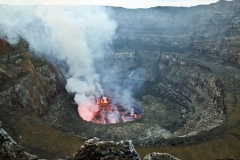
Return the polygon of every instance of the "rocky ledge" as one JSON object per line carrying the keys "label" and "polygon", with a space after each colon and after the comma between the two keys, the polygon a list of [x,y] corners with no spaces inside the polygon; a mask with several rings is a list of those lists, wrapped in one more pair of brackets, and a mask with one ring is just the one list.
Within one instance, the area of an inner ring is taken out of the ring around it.
{"label": "rocky ledge", "polygon": [[[68,157],[65,158],[65,160],[95,160],[93,159],[100,160],[114,160],[112,159],[121,160],[139,160],[141,159],[139,155],[136,150],[135,150],[131,140],[125,141],[116,142],[110,141],[102,141],[98,138],[94,138],[86,141],[84,145],[80,147],[79,151],[74,154],[72,158]],[[32,155],[26,152],[24,148],[16,143],[1,127],[0,129],[0,159],[5,160],[40,160],[37,155]],[[178,160],[178,159],[168,154],[164,153],[154,153],[156,152],[149,154],[144,157],[144,160]],[[0,128],[1,126],[1,120],[0,122]]]}
{"label": "rocky ledge", "polygon": [[123,141],[117,142],[116,143],[112,141],[102,141],[98,138],[93,138],[95,139],[90,139],[87,141],[85,143],[80,149],[77,153],[74,154],[74,160],[85,159],[83,160],[102,159],[106,160],[109,159],[125,159],[140,160],[140,158],[133,145],[131,140],[127,141]]}
{"label": "rocky ledge", "polygon": [[[19,160],[17,159],[26,160],[39,160],[39,159],[36,155],[32,155],[28,153],[24,150],[24,148],[19,145],[17,145],[15,141],[1,128],[0,129],[0,159],[3,160]],[[0,122],[0,128],[1,126],[1,120]]]}
{"label": "rocky ledge", "polygon": [[[125,141],[116,142],[110,141],[102,141],[98,138],[93,138],[95,139],[90,139],[87,141],[85,143],[80,149],[77,153],[75,153],[73,158],[71,159],[74,160],[90,160],[94,159],[107,160],[138,160],[142,159],[140,157],[134,148],[134,145],[133,145],[131,140]],[[144,157],[144,160],[179,160],[179,159],[170,155],[166,153],[158,153],[154,152],[154,153],[149,154]]]}
{"label": "rocky ledge", "polygon": [[179,159],[170,155],[171,154],[163,153],[154,152],[150,154],[149,154],[144,157],[144,160],[179,160]]}
{"label": "rocky ledge", "polygon": [[[133,144],[131,140],[127,140],[118,142],[110,141],[103,141],[98,138],[95,137],[95,138],[87,140],[73,156],[74,157],[68,157],[61,159],[58,158],[58,160],[141,160],[140,156],[139,155],[135,149]],[[1,127],[1,120],[0,123],[0,159],[3,160],[48,160],[46,159],[39,159],[38,156],[27,153],[23,147],[19,145],[9,136],[7,132],[4,131]],[[142,159],[145,160],[179,160],[179,159],[167,153],[164,153],[155,152],[148,154]],[[216,159],[219,160],[236,160],[231,158],[230,158],[227,158],[223,159]]]}

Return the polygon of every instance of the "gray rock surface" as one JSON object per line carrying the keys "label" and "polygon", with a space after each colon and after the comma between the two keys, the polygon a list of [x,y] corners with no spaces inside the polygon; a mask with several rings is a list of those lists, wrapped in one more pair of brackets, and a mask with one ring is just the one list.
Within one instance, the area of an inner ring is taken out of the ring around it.
{"label": "gray rock surface", "polygon": [[176,7],[171,7],[167,8],[161,7],[156,7],[148,10],[136,9],[135,12],[122,8],[116,8],[114,9],[116,13],[115,18],[121,27],[119,30],[119,37],[116,41],[115,48],[124,49],[131,49],[133,50],[137,48],[143,51],[164,51],[186,53],[201,56],[209,56],[212,58],[220,58],[226,61],[230,61],[239,65],[240,59],[238,54],[239,50],[240,38],[239,34],[240,32],[239,28],[240,22],[240,2],[237,0],[229,1],[219,0],[221,1],[204,6],[197,6],[188,8]]}
{"label": "gray rock surface", "polygon": [[101,141],[100,139],[96,138],[92,139],[90,139],[87,141],[85,143],[75,155],[74,154],[73,160],[91,160],[95,159],[108,160],[118,159],[125,160],[140,160],[140,158],[133,145],[131,141],[122,141],[118,142],[108,141]]}
{"label": "gray rock surface", "polygon": [[174,157],[169,154],[165,153],[154,152],[152,153],[151,153],[145,156],[143,160],[180,160],[178,158]]}
{"label": "gray rock surface", "polygon": [[0,54],[0,105],[5,106],[19,108],[25,108],[33,111],[38,116],[44,114],[48,109],[49,102],[57,95],[57,79],[58,75],[54,69],[52,65],[42,58],[38,57],[30,52],[27,47],[27,42],[23,40],[20,40],[17,46],[9,48],[7,52]]}
{"label": "gray rock surface", "polygon": [[[6,131],[1,128],[0,129],[0,140],[2,141],[6,141],[6,140],[16,144],[16,142],[11,138],[13,137],[11,137],[5,132]],[[1,120],[0,122],[1,124]],[[0,127],[1,127],[1,126],[0,125]]]}

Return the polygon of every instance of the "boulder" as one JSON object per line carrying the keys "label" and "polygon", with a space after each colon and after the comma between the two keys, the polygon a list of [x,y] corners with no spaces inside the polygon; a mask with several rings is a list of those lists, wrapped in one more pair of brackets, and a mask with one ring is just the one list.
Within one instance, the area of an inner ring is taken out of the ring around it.
{"label": "boulder", "polygon": [[98,138],[93,138],[95,139],[89,139],[88,142],[87,140],[83,146],[81,146],[80,150],[74,154],[73,160],[90,160],[97,159],[106,160],[119,159],[124,160],[122,159],[129,160],[140,160],[140,158],[133,145],[131,140],[127,141],[114,142],[112,141],[102,141]]}
{"label": "boulder", "polygon": [[177,158],[172,156],[172,155],[165,153],[154,152],[150,154],[148,154],[146,155],[143,160],[180,160]]}

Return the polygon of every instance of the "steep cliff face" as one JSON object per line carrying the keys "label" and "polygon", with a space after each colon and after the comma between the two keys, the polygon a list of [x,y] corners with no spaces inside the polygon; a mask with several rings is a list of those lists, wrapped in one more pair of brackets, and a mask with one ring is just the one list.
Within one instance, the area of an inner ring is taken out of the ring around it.
{"label": "steep cliff face", "polygon": [[[27,42],[21,39],[16,46],[8,46],[8,48],[4,48],[4,46],[0,46],[1,50],[5,50],[0,55],[0,118],[3,123],[3,127],[18,143],[23,144],[27,151],[34,151],[43,156],[50,157],[48,153],[44,152],[44,147],[39,149],[39,143],[43,143],[40,137],[36,138],[40,141],[36,142],[35,136],[31,137],[25,136],[34,133],[39,133],[40,130],[44,130],[43,135],[47,129],[50,133],[51,128],[43,129],[38,121],[33,122],[32,119],[38,120],[37,116],[40,117],[47,113],[56,96],[62,93],[62,88],[64,91],[64,81],[62,75],[58,76],[60,72],[57,72],[55,67],[44,58],[42,56],[38,56],[29,51]],[[4,157],[10,157],[10,159],[18,158],[32,159],[36,159],[38,158],[27,154],[22,147],[9,141],[1,142],[2,146],[0,155]],[[32,132],[32,127],[34,128],[36,125],[36,130]],[[29,116],[28,120],[25,119]],[[48,135],[46,136],[42,136],[46,138]]]}
{"label": "steep cliff face", "polygon": [[1,45],[1,50],[6,50],[1,54],[0,63],[1,61],[0,70],[0,85],[1,83],[0,92],[0,104],[3,109],[9,107],[13,107],[17,108],[20,107],[28,109],[33,111],[38,116],[39,116],[46,112],[48,109],[50,101],[55,97],[57,93],[56,74],[52,65],[42,59],[38,58],[29,52],[27,43],[25,41],[21,40],[16,47],[11,47],[8,51]]}
{"label": "steep cliff face", "polygon": [[194,113],[190,121],[178,132],[178,136],[183,135],[194,135],[199,132],[208,130],[218,126],[222,124],[225,119],[225,107],[223,104],[223,84],[215,75],[211,73],[210,69],[209,69],[202,65],[188,60],[179,58],[178,55],[174,55],[163,53],[161,56],[159,63],[159,72],[163,77],[163,81],[185,96],[185,97],[191,101],[194,109]]}
{"label": "steep cliff face", "polygon": [[119,37],[115,42],[114,49],[135,49],[137,48],[144,51],[163,51],[183,53],[189,53],[198,56],[207,56],[213,58],[219,58],[224,59],[224,61],[233,62],[239,65],[239,54],[240,50],[239,47],[240,41],[239,37],[240,31],[240,2],[237,0],[232,1],[219,1],[219,2],[204,6],[199,6],[187,8],[175,7],[157,7],[146,10],[140,9],[134,10],[128,10],[121,8],[116,8],[115,11],[116,12],[115,17],[119,24]]}
{"label": "steep cliff face", "polygon": [[1,39],[0,40],[0,54],[4,54],[9,48],[10,46],[7,42]]}
{"label": "steep cliff face", "polygon": [[[195,54],[206,55],[217,58],[221,58],[227,61],[235,62],[239,64],[239,51],[240,38],[239,40],[240,32],[240,2],[235,0],[229,3],[226,1],[221,1],[215,4],[214,3],[205,14],[199,14],[199,16],[196,20],[197,22],[192,34],[191,39],[190,47]],[[205,17],[203,16],[209,14]]]}
{"label": "steep cliff face", "polygon": [[[147,52],[140,51],[136,52],[125,52],[113,54],[111,61],[117,62],[120,61],[127,67],[120,67],[120,73],[125,73],[124,77],[134,80],[139,80],[154,84],[156,84],[154,90],[150,90],[144,94],[142,94],[142,100],[148,102],[155,112],[159,117],[164,116],[157,112],[163,108],[159,107],[154,108],[157,103],[161,102],[166,103],[169,107],[175,103],[180,104],[181,107],[174,106],[175,110],[181,108],[181,115],[183,118],[175,119],[172,117],[177,117],[177,114],[172,111],[167,115],[171,115],[172,120],[176,123],[180,121],[185,121],[186,123],[184,127],[169,137],[197,135],[196,134],[200,132],[209,130],[222,124],[225,119],[226,109],[224,105],[223,84],[220,79],[212,73],[210,69],[199,63],[179,54],[175,54],[167,52]],[[125,56],[124,60],[119,58],[119,55]],[[149,109],[144,107],[144,108],[147,114]],[[168,121],[164,121],[165,125],[167,125]],[[173,123],[171,128],[174,128]],[[138,90],[137,92],[143,92]],[[164,113],[167,113],[166,109]],[[156,98],[161,100],[156,100]]]}

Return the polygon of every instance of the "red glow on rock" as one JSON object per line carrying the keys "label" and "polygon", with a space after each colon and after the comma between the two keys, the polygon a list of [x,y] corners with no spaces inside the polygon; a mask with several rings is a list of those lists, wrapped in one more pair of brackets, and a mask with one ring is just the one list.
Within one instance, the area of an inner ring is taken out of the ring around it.
{"label": "red glow on rock", "polygon": [[[95,123],[102,124],[112,124],[124,122],[133,121],[141,118],[141,113],[138,112],[134,107],[128,106],[124,106],[117,104],[112,104],[109,98],[105,97],[103,97],[101,98],[96,100],[96,104],[94,105],[92,105],[95,110],[89,110],[93,107],[89,107],[89,108],[90,109],[83,114],[88,115],[84,117],[88,117],[87,121],[91,121]],[[97,110],[96,108],[97,106]]]}

